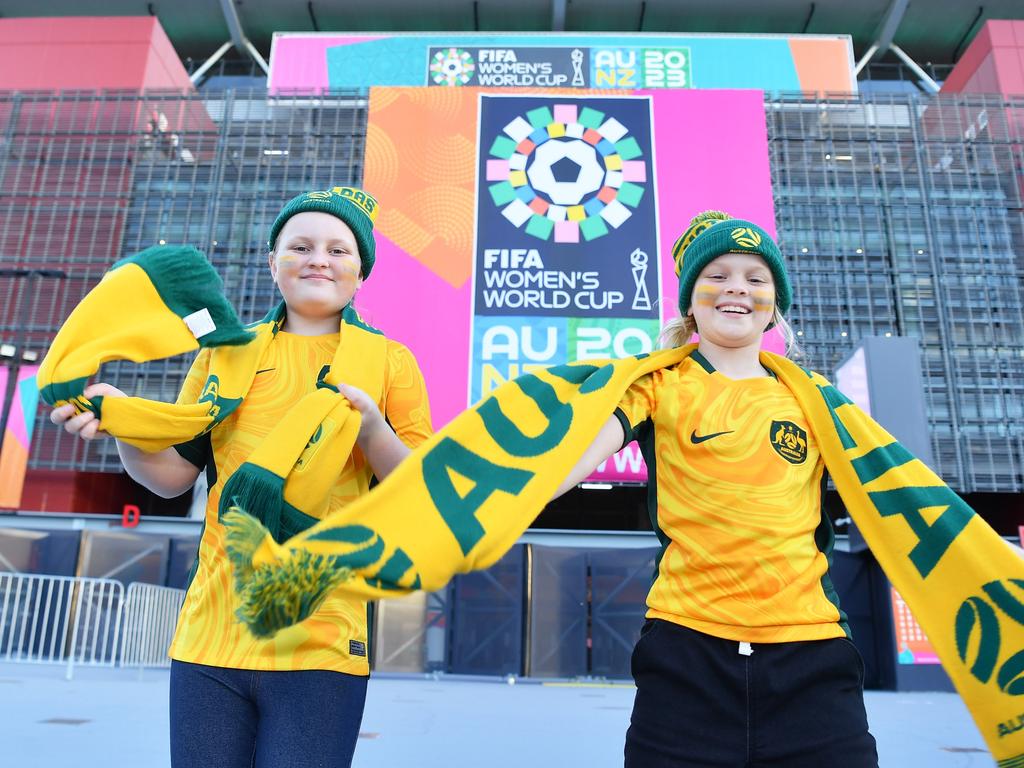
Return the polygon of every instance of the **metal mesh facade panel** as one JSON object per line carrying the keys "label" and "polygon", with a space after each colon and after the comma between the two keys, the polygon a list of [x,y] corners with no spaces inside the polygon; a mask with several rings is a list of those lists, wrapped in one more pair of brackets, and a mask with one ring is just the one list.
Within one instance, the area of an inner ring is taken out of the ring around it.
{"label": "metal mesh facade panel", "polygon": [[769,99],[766,108],[779,240],[793,276],[796,296],[791,318],[811,367],[830,372],[861,336],[893,334],[917,337],[921,342],[923,374],[936,470],[956,490],[1018,492],[1024,488],[1024,314],[1024,270],[1024,212],[1022,208],[1024,103],[1005,102],[1001,97],[921,97],[878,95],[845,101]]}
{"label": "metal mesh facade panel", "polygon": [[[266,239],[272,219],[286,199],[309,189],[361,183],[366,122],[364,93],[337,94],[326,100],[268,99],[265,93],[226,92],[213,101],[201,94],[0,94],[0,297],[0,340],[40,352],[80,298],[116,259],[160,242],[193,244],[206,253],[224,280],[226,292],[245,323],[261,317],[274,304],[275,290],[266,270]],[[30,461],[33,468],[120,471],[113,441],[82,442],[49,425],[41,408]],[[100,377],[131,395],[173,401],[191,362],[185,357],[146,364],[112,363],[104,367]]]}
{"label": "metal mesh facade panel", "polygon": [[[809,365],[828,373],[861,336],[889,333],[919,337],[936,469],[958,491],[1024,491],[1024,203],[1024,103],[979,96],[935,97],[876,94],[845,100],[774,96],[765,102],[779,239],[796,287],[792,320]],[[247,322],[264,314],[275,300],[265,261],[265,239],[272,217],[286,199],[307,189],[360,183],[366,127],[365,93],[338,94],[326,99],[267,98],[263,92],[226,91],[215,94],[0,94],[0,341],[41,352],[78,299],[115,259],[161,241],[193,244],[208,254],[224,279],[228,296]],[[41,409],[31,460],[33,468],[116,470],[120,467],[111,440],[86,445],[45,424]],[[101,377],[129,393],[168,401],[176,395],[190,361],[174,359],[142,366],[110,363]]]}

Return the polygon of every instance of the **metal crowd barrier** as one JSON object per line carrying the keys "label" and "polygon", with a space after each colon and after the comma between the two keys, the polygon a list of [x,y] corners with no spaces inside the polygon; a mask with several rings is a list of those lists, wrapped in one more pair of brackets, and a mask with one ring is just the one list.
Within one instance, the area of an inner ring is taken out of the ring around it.
{"label": "metal crowd barrier", "polygon": [[38,575],[3,572],[0,576],[0,660],[8,662],[67,664],[67,679],[72,678],[74,666],[169,666],[167,651],[185,590],[138,583],[129,584],[126,598],[124,586],[116,580],[96,578]]}
{"label": "metal crowd barrier", "polygon": [[167,654],[175,629],[179,611],[185,594],[185,590],[136,582],[129,585],[124,606],[124,620],[120,661],[121,666],[150,667],[169,667],[170,660]]}

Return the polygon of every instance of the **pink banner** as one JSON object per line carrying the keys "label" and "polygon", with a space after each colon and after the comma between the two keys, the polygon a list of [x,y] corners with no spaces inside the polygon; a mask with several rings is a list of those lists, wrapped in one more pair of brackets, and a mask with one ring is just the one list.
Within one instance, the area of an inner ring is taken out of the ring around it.
{"label": "pink banner", "polygon": [[272,70],[268,89],[280,95],[286,95],[291,91],[307,95],[311,92],[324,91],[330,89],[327,67],[327,50],[332,47],[376,41],[380,36],[358,36],[307,34],[273,35],[271,55]]}
{"label": "pink banner", "polygon": [[[413,350],[425,374],[436,428],[442,426],[467,407],[471,309],[471,243],[464,245],[464,236],[446,246],[441,259],[430,255],[432,244],[445,245],[446,229],[461,231],[462,217],[473,220],[472,204],[452,207],[464,186],[472,190],[474,174],[447,164],[417,178],[403,176],[421,169],[403,161],[401,142],[384,135],[388,125],[378,114],[413,92],[416,113],[398,116],[420,126],[432,120],[445,120],[442,132],[450,132],[453,142],[423,138],[419,165],[442,162],[432,152],[460,150],[454,157],[474,151],[466,142],[476,135],[475,125],[459,125],[459,119],[475,119],[475,112],[458,113],[449,89],[382,89],[371,91],[366,187],[380,196],[382,209],[378,224],[378,252],[374,275],[362,287],[357,304],[366,319]],[[757,222],[774,234],[774,216],[762,91],[659,90],[639,92],[652,97],[661,261],[661,322],[676,316],[677,286],[671,255],[672,245],[696,213],[715,208]],[[610,459],[593,479],[621,482],[644,482],[647,473],[634,444]],[[781,341],[773,333],[766,337],[766,347],[778,350]],[[449,188],[432,187],[444,177],[457,179]],[[398,201],[398,209],[388,209],[390,197]],[[432,102],[438,102],[437,115],[431,115]],[[429,206],[432,195],[437,204],[436,211]]]}
{"label": "pink banner", "polygon": [[[16,508],[20,505],[31,445],[31,441],[39,398],[35,375],[39,366],[21,366],[17,373],[17,382],[0,450],[0,507]],[[0,392],[6,393],[9,371],[4,367],[0,372]]]}
{"label": "pink banner", "polygon": [[5,365],[0,368],[0,413],[2,413],[7,406],[6,398],[7,390],[7,386],[9,378],[9,368]]}

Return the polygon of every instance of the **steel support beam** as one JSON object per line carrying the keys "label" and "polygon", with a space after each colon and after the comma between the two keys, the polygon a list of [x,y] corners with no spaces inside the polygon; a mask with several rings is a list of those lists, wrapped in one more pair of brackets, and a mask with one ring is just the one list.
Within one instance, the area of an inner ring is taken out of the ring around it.
{"label": "steel support beam", "polygon": [[901,60],[910,69],[920,78],[933,93],[938,93],[940,90],[940,86],[896,44],[891,44],[890,48]]}
{"label": "steel support beam", "polygon": [[871,59],[879,52],[883,53],[889,50],[896,32],[909,4],[909,0],[891,0],[883,20],[878,29],[875,40],[855,66],[855,76],[859,74]]}
{"label": "steel support beam", "polygon": [[877,35],[875,42],[881,50],[887,50],[892,43],[896,32],[902,20],[908,6],[910,0],[891,0],[885,19],[882,24]]}
{"label": "steel support beam", "polygon": [[858,77],[863,69],[879,49],[877,44],[873,44],[865,53],[855,66],[854,72],[854,76]]}
{"label": "steel support beam", "polygon": [[245,46],[247,51],[252,57],[257,64],[263,71],[265,75],[269,75],[269,65],[261,55],[254,45],[247,38],[245,41]]}
{"label": "steel support beam", "polygon": [[197,84],[206,72],[219,61],[232,46],[234,44],[232,40],[228,40],[220,47],[198,68],[190,76],[190,80],[193,84]]}
{"label": "steel support beam", "polygon": [[567,0],[552,0],[552,14],[551,27],[552,31],[559,32],[565,31],[567,4]]}
{"label": "steel support beam", "polygon": [[231,36],[232,44],[241,52],[249,54],[265,73],[269,73],[269,68],[266,62],[246,36],[243,29],[234,4],[234,0],[220,0],[220,6]]}

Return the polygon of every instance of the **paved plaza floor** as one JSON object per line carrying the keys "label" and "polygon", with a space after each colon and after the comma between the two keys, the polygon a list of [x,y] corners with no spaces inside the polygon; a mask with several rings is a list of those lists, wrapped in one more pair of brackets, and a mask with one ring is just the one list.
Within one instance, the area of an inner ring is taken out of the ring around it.
{"label": "paved plaza floor", "polygon": [[[355,768],[578,768],[614,768],[622,765],[622,747],[634,693],[631,684],[545,684],[521,680],[512,686],[503,681],[388,677],[382,675],[373,677],[354,764]],[[75,668],[73,680],[66,680],[63,667],[0,663],[0,767],[5,768],[168,768],[167,705],[168,673],[164,670],[144,670]],[[963,704],[955,694],[867,692],[869,723],[878,742],[881,768],[987,768],[994,764]]]}

